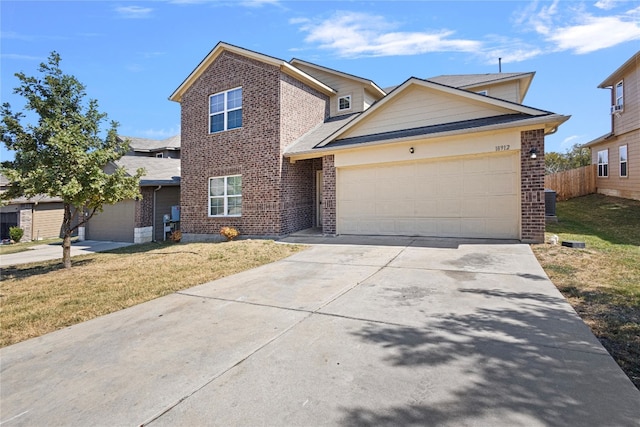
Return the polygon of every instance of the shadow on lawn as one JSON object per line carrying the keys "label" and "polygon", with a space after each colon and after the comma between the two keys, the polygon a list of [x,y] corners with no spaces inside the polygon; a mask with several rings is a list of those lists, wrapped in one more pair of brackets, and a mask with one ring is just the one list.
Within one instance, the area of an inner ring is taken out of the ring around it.
{"label": "shadow on lawn", "polygon": [[[434,371],[421,369],[416,375],[430,374],[433,379],[442,378],[442,372],[460,372],[460,362],[466,368],[461,375],[452,375],[440,384],[423,384],[427,391],[416,388],[413,404],[376,409],[360,407],[344,408],[343,425],[357,426],[436,425],[460,425],[471,422],[481,425],[491,422],[506,425],[635,425],[640,417],[639,401],[632,386],[620,387],[623,374],[599,345],[581,321],[562,299],[531,293],[513,293],[473,289],[465,291],[484,295],[488,298],[517,299],[520,308],[516,310],[482,309],[471,315],[445,315],[431,320],[422,327],[397,327],[386,325],[370,324],[354,334],[364,342],[381,346],[388,356],[381,362],[398,367],[433,367]],[[435,367],[440,369],[440,375],[435,375]]]}

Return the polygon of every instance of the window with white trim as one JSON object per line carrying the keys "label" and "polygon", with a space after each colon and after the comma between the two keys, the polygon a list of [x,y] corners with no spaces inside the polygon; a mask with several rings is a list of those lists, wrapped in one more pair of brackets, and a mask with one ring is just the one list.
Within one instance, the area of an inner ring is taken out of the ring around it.
{"label": "window with white trim", "polygon": [[627,145],[624,145],[619,147],[620,170],[620,177],[628,177],[628,164]]}
{"label": "window with white trim", "polygon": [[232,129],[242,127],[242,88],[240,87],[209,96],[209,133],[214,133]]}
{"label": "window with white trim", "polygon": [[622,108],[624,105],[624,96],[623,81],[621,81],[616,84],[615,89],[615,106]]}
{"label": "window with white trim", "polygon": [[352,109],[351,108],[351,95],[347,95],[345,96],[339,97],[338,102],[338,109],[339,111]]}
{"label": "window with white trim", "polygon": [[209,178],[209,216],[213,217],[226,216],[241,216],[242,194],[242,179],[241,175],[235,175],[231,176],[226,176]]}
{"label": "window with white trim", "polygon": [[598,168],[598,177],[608,177],[608,150],[602,150],[597,152]]}

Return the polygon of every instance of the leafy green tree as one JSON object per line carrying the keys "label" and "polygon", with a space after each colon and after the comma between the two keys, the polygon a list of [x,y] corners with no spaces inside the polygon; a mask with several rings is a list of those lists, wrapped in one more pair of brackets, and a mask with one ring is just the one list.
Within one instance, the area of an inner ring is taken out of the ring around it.
{"label": "leafy green tree", "polygon": [[546,174],[551,174],[563,171],[579,168],[591,164],[591,154],[589,149],[581,146],[580,144],[575,144],[564,153],[551,152],[545,153],[545,168]]}
{"label": "leafy green tree", "polygon": [[145,171],[141,169],[133,176],[129,176],[124,169],[119,167],[109,174],[104,171],[105,166],[123,156],[128,148],[128,143],[117,140],[117,123],[112,121],[105,137],[101,137],[101,125],[107,118],[107,114],[99,112],[97,100],[92,99],[87,103],[82,101],[86,97],[85,86],[74,77],[63,73],[59,66],[61,59],[59,53],[51,52],[47,63],[39,64],[40,77],[27,76],[21,72],[15,74],[21,84],[13,91],[26,99],[24,110],[32,112],[37,116],[37,124],[21,124],[26,117],[22,111],[14,113],[8,103],[2,104],[0,128],[1,140],[9,150],[15,151],[15,160],[3,162],[0,171],[11,183],[9,190],[0,196],[4,200],[22,196],[31,197],[41,194],[62,198],[64,206],[64,215],[62,227],[63,247],[63,263],[66,268],[71,268],[70,248],[72,233],[92,218],[95,213],[102,211],[104,205],[139,197],[139,179]]}

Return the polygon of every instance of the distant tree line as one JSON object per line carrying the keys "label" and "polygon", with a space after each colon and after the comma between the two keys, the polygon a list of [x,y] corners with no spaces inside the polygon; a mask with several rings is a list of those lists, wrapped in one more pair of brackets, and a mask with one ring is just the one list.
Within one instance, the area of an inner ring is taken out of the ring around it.
{"label": "distant tree line", "polygon": [[575,144],[564,153],[551,152],[545,153],[545,174],[551,174],[559,172],[579,168],[591,164],[591,156],[590,149],[582,147],[580,144]]}

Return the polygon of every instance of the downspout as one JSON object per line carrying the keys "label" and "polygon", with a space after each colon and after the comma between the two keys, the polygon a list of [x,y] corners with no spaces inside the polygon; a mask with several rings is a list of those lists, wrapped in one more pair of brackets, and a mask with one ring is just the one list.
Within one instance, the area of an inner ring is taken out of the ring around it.
{"label": "downspout", "polygon": [[162,185],[159,185],[155,190],[154,188],[153,197],[153,206],[152,229],[152,237],[153,235],[152,241],[155,242],[157,241],[155,232],[156,228],[156,194],[162,187]]}

